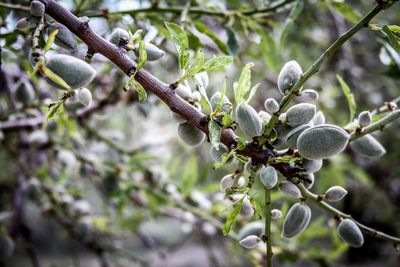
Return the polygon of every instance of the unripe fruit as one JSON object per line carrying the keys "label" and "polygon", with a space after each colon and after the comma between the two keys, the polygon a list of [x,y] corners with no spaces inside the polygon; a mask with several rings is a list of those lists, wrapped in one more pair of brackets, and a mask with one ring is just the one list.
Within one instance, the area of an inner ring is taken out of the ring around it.
{"label": "unripe fruit", "polygon": [[174,112],[172,112],[172,117],[174,121],[178,123],[183,123],[187,121],[181,116],[181,115]]}
{"label": "unripe fruit", "polygon": [[234,183],[234,179],[232,175],[227,175],[223,177],[220,182],[220,188],[221,192],[225,193],[225,192],[227,189],[232,187]]}
{"label": "unripe fruit", "polygon": [[324,194],[326,200],[330,202],[335,202],[339,201],[344,197],[346,196],[348,192],[343,188],[339,186],[332,186],[326,191],[325,196]]}
{"label": "unripe fruit", "polygon": [[201,95],[199,91],[194,91],[196,92],[193,92],[191,97],[193,101],[198,102],[200,102],[201,98]]}
{"label": "unripe fruit", "polygon": [[275,113],[279,111],[279,105],[277,101],[276,100],[272,98],[269,98],[265,101],[264,106],[267,112],[269,112],[271,114]]}
{"label": "unripe fruit", "polygon": [[[96,75],[96,71],[88,64],[86,62],[74,57],[68,55],[58,54],[50,58],[45,66],[48,68],[59,76],[72,88],[78,88],[83,87],[89,83],[94,79]],[[52,85],[58,88],[65,89],[55,84],[53,82],[49,81]]]}
{"label": "unripe fruit", "polygon": [[[165,52],[154,45],[150,43],[145,43],[145,47],[147,56],[147,61],[156,61],[162,58],[165,54]],[[137,47],[134,51],[137,58],[138,56],[139,58],[139,50]]]}
{"label": "unripe fruit", "polygon": [[0,260],[4,260],[12,255],[14,251],[15,245],[13,240],[8,236],[0,236]]}
{"label": "unripe fruit", "polygon": [[372,116],[370,112],[368,111],[364,111],[360,113],[358,117],[358,122],[361,127],[365,127],[369,125],[370,124],[372,120]]}
{"label": "unripe fruit", "polygon": [[[229,153],[229,149],[225,145],[221,143],[221,145],[220,143],[217,150],[215,147],[212,147],[211,150],[211,156],[212,160],[216,162],[220,162],[221,160],[221,156],[225,153]],[[233,158],[232,157],[228,160],[229,164],[231,162]]]}
{"label": "unripe fruit", "polygon": [[[227,98],[225,94],[222,101],[222,105],[220,111],[223,112],[229,113],[232,109],[232,105],[228,98]],[[213,112],[216,109],[220,101],[221,97],[222,94],[219,92],[217,92],[211,97],[210,102]]]}
{"label": "unripe fruit", "polygon": [[316,109],[315,105],[307,103],[301,103],[296,105],[295,105],[288,109],[286,113],[286,116],[287,124],[293,127],[295,127],[299,125],[305,124],[311,121],[316,113]]}
{"label": "unripe fruit", "polygon": [[282,237],[288,238],[292,238],[297,235],[304,231],[307,227],[311,219],[311,210],[306,204],[295,203],[289,210],[285,218],[283,225],[282,233]]}
{"label": "unripe fruit", "polygon": [[319,96],[318,92],[312,89],[306,89],[301,91],[301,98],[305,100],[306,101],[314,101],[318,100]]}
{"label": "unripe fruit", "polygon": [[363,234],[362,233],[358,226],[350,219],[343,219],[338,226],[337,231],[340,238],[352,247],[358,248],[362,246],[364,242]]}
{"label": "unripe fruit", "polygon": [[325,124],[325,122],[326,120],[324,115],[322,111],[318,111],[314,116],[312,120],[312,121],[314,125],[315,126],[323,124]]}
{"label": "unripe fruit", "polygon": [[39,1],[32,1],[30,5],[30,12],[33,16],[38,17],[44,16],[45,8],[44,4]]}
{"label": "unripe fruit", "polygon": [[129,32],[121,28],[117,28],[115,29],[114,29],[109,38],[109,41],[114,44],[118,46],[119,45],[124,45],[128,44],[130,40],[130,37]]}
{"label": "unripe fruit", "polygon": [[299,198],[302,196],[300,191],[296,185],[289,181],[283,181],[279,186],[279,190],[283,193],[289,196],[293,196],[294,197]]}
{"label": "unripe fruit", "polygon": [[282,213],[281,211],[277,209],[273,209],[272,211],[271,209],[271,217],[273,220],[277,220],[281,218],[282,217]]}
{"label": "unripe fruit", "polygon": [[248,236],[253,235],[257,236],[261,236],[263,234],[264,230],[264,223],[259,221],[254,221],[256,222],[251,222],[246,224],[242,227],[238,233],[238,240],[241,240]]}
{"label": "unripe fruit", "polygon": [[293,149],[297,149],[297,141],[300,134],[307,129],[311,127],[311,126],[307,124],[303,124],[303,125],[298,126],[292,130],[287,134],[286,140],[286,144],[289,148]]}
{"label": "unripe fruit", "polygon": [[16,29],[22,29],[26,28],[29,24],[29,19],[27,18],[23,18],[19,20],[16,23]]}
{"label": "unripe fruit", "polygon": [[33,178],[29,180],[24,189],[25,196],[29,199],[34,201],[39,199],[41,193],[40,184],[39,180],[35,179],[37,178]]}
{"label": "unripe fruit", "polygon": [[343,151],[347,144],[350,137],[348,133],[338,126],[327,124],[316,126],[308,129],[301,133],[298,139],[297,143],[297,147],[299,151],[306,159],[315,160],[328,158],[339,153]]}
{"label": "unripe fruit", "polygon": [[204,88],[208,87],[209,82],[209,78],[207,73],[205,72],[199,72],[201,73],[197,73],[195,76],[202,84]]}
{"label": "unripe fruit", "polygon": [[15,92],[15,96],[17,101],[22,103],[24,104],[28,104],[34,99],[35,95],[34,89],[30,83],[25,81],[20,83]]}
{"label": "unripe fruit", "polygon": [[184,85],[180,84],[175,90],[175,93],[180,97],[185,100],[189,100],[187,99],[191,98],[192,92],[190,88]]}
{"label": "unripe fruit", "polygon": [[254,214],[254,210],[248,197],[246,196],[243,200],[240,212],[241,215],[245,217],[252,217]]}
{"label": "unripe fruit", "polygon": [[303,159],[302,163],[298,166],[303,169],[304,169],[304,172],[309,173],[314,173],[320,170],[323,164],[323,160],[322,159],[318,160],[311,160]]}
{"label": "unripe fruit", "polygon": [[90,204],[87,200],[83,199],[82,199],[75,201],[70,207],[70,211],[73,216],[77,216],[78,217],[88,215],[91,213],[92,209]]}
{"label": "unripe fruit", "polygon": [[271,115],[268,113],[264,111],[259,111],[258,114],[263,121],[265,121],[265,123],[268,123],[271,118]]}
{"label": "unripe fruit", "polygon": [[278,175],[275,169],[271,166],[269,166],[261,168],[260,173],[260,180],[264,187],[268,189],[270,189],[274,187],[277,183],[278,179]]}
{"label": "unripe fruit", "polygon": [[350,147],[356,152],[362,156],[367,157],[373,158],[377,158],[380,157],[386,153],[385,149],[372,135],[368,134],[350,143]]}
{"label": "unripe fruit", "polygon": [[201,144],[204,140],[205,139],[205,135],[202,131],[190,124],[191,123],[186,122],[186,123],[179,124],[178,129],[178,134],[179,136],[187,145],[192,146],[197,146]]}
{"label": "unripe fruit", "polygon": [[250,137],[253,137],[261,135],[263,128],[261,119],[258,115],[256,111],[249,105],[244,103],[240,103],[236,110],[236,118],[239,126],[243,133]]}
{"label": "unripe fruit", "polygon": [[58,29],[58,33],[55,37],[54,43],[63,48],[70,50],[75,50],[78,48],[78,44],[76,39],[72,32],[65,26],[63,24],[57,23],[52,23],[47,30],[48,35],[49,34],[55,30]]}
{"label": "unripe fruit", "polygon": [[282,94],[286,94],[295,84],[300,78],[303,72],[299,64],[295,61],[289,61],[284,65],[279,74],[278,79],[278,87],[280,91]]}
{"label": "unripe fruit", "polygon": [[312,187],[315,181],[315,177],[313,173],[307,173],[305,176],[306,179],[310,181],[304,181],[303,183],[306,188],[309,189]]}
{"label": "unripe fruit", "polygon": [[49,138],[46,132],[42,130],[35,130],[28,135],[27,139],[29,144],[33,145],[34,146],[40,146],[48,143],[49,139]]}
{"label": "unripe fruit", "polygon": [[77,98],[78,96],[78,101],[82,104],[86,106],[90,106],[90,105],[92,101],[92,95],[89,89],[85,88],[81,88],[78,92]]}
{"label": "unripe fruit", "polygon": [[257,247],[258,244],[261,239],[258,236],[254,235],[250,235],[239,241],[239,244],[245,248],[247,249],[251,249]]}

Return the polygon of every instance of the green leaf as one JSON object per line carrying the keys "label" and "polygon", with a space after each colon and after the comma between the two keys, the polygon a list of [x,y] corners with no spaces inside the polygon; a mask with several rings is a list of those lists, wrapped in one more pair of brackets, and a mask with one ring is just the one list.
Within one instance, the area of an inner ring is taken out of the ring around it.
{"label": "green leaf", "polygon": [[209,134],[209,138],[211,143],[213,147],[217,149],[220,143],[221,134],[222,130],[220,126],[215,121],[211,119],[208,125]]}
{"label": "green leaf", "polygon": [[345,81],[344,81],[340,75],[336,75],[337,79],[347,100],[349,108],[350,116],[350,117],[349,121],[352,122],[356,112],[356,103],[353,95],[349,87]]}
{"label": "green leaf", "polygon": [[196,76],[194,76],[194,80],[196,85],[198,89],[198,90],[202,96],[201,101],[202,102],[204,101],[207,105],[208,109],[211,110],[211,105],[208,98],[206,90],[203,85],[202,82],[200,82]]}
{"label": "green leaf", "polygon": [[235,220],[239,213],[240,212],[243,201],[243,200],[246,195],[243,195],[243,196],[240,200],[236,202],[233,209],[229,215],[226,221],[223,229],[223,233],[225,236],[228,235]]}
{"label": "green leaf", "polygon": [[56,36],[59,31],[59,29],[56,29],[50,33],[48,37],[48,39],[44,47],[44,49],[43,49],[45,53],[49,50],[54,42]]}
{"label": "green leaf", "polygon": [[142,102],[146,100],[147,98],[147,93],[146,91],[141,84],[132,78],[132,85],[134,86],[138,93],[139,101]]}
{"label": "green leaf", "polygon": [[230,153],[223,153],[221,157],[221,161],[219,162],[214,162],[213,165],[213,169],[217,169],[223,166],[229,159],[230,158],[234,155],[234,150],[231,150]]}
{"label": "green leaf", "polygon": [[194,63],[189,67],[188,71],[184,74],[182,79],[179,80],[181,80],[185,78],[190,78],[194,76],[196,74],[202,71],[202,68],[204,64],[204,60],[205,61],[203,52],[200,50],[199,50],[196,55],[196,58]]}
{"label": "green leaf", "polygon": [[236,103],[238,104],[245,101],[245,96],[250,89],[251,83],[251,68],[255,65],[251,62],[246,64],[242,70],[240,77],[236,86],[234,86],[234,94]]}
{"label": "green leaf", "polygon": [[57,112],[62,112],[63,110],[63,103],[62,101],[58,101],[49,105],[49,110],[46,119],[47,121],[52,120]]}
{"label": "green leaf", "polygon": [[232,117],[227,113],[224,113],[223,117],[222,118],[222,123],[224,128],[228,128],[231,125],[233,121]]}
{"label": "green leaf", "polygon": [[196,156],[191,156],[188,161],[187,161],[182,173],[182,181],[180,187],[181,191],[184,196],[187,196],[191,191],[197,180],[198,174],[198,164]]}
{"label": "green leaf", "polygon": [[345,18],[347,20],[355,24],[360,20],[361,20],[361,16],[353,7],[346,3],[342,1],[341,1],[336,0],[332,2],[331,5],[335,11]]}
{"label": "green leaf", "polygon": [[189,43],[188,38],[184,30],[178,25],[173,23],[167,22],[165,22],[165,25],[171,36],[177,48],[177,49],[179,56],[179,61],[180,69],[182,70],[186,68],[187,63],[189,56],[188,52],[185,50],[189,47]]}
{"label": "green leaf", "polygon": [[139,48],[138,46],[139,51],[139,55],[137,65],[135,71],[132,76],[134,77],[139,70],[144,66],[147,61],[147,57],[146,46],[143,40],[139,42]]}
{"label": "green leaf", "polygon": [[266,31],[259,31],[260,36],[261,34],[260,50],[263,58],[268,67],[272,69],[275,73],[279,73],[280,69],[280,64],[281,60],[280,58],[280,54],[278,51],[276,43],[274,39],[270,33]]}
{"label": "green leaf", "polygon": [[227,42],[228,48],[230,54],[235,55],[237,52],[239,48],[239,45],[237,40],[236,35],[234,31],[231,27],[227,27],[229,28],[226,28],[227,38],[228,38]]}
{"label": "green leaf", "polygon": [[260,85],[260,83],[258,83],[252,87],[250,91],[246,101],[244,102],[249,103],[255,94]]}
{"label": "green leaf", "polygon": [[296,4],[295,4],[286,20],[283,28],[281,32],[280,43],[280,47],[282,48],[286,43],[286,38],[288,34],[291,30],[295,24],[294,22],[301,13],[303,11],[304,5],[304,1],[302,0],[298,0]]}
{"label": "green leaf", "polygon": [[42,65],[41,68],[43,72],[51,81],[64,88],[68,90],[72,89],[71,88],[62,78],[48,68],[44,65]]}
{"label": "green leaf", "polygon": [[392,46],[399,54],[400,52],[400,46],[399,42],[396,37],[392,32],[386,24],[382,29],[386,34],[387,35]]}
{"label": "green leaf", "polygon": [[226,93],[226,79],[224,79],[223,87],[222,88],[221,92],[221,96],[218,104],[216,108],[215,109],[214,113],[219,113],[221,109],[224,102],[224,97]]}
{"label": "green leaf", "polygon": [[216,69],[232,64],[233,60],[234,59],[230,56],[220,56],[216,57],[214,54],[213,58],[207,60],[204,64],[200,72],[204,71],[208,71]]}
{"label": "green leaf", "polygon": [[197,21],[196,23],[195,21],[195,26],[198,31],[206,35],[211,38],[220,50],[225,54],[229,54],[228,49],[225,43],[221,40],[220,40],[216,34],[209,30],[209,28],[199,21]]}

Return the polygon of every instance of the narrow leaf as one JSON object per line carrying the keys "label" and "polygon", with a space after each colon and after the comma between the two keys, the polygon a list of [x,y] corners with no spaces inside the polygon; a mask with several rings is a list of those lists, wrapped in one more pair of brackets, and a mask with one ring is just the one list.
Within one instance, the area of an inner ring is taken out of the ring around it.
{"label": "narrow leaf", "polygon": [[261,36],[260,48],[261,54],[267,66],[272,69],[275,73],[279,73],[280,69],[279,65],[281,61],[280,57],[280,53],[278,51],[276,43],[274,39],[271,34],[266,31],[258,31]]}
{"label": "narrow leaf", "polygon": [[347,100],[349,108],[350,116],[350,122],[352,121],[355,115],[356,111],[356,104],[354,96],[351,91],[349,87],[345,81],[343,80],[341,76],[337,75],[337,79]]}
{"label": "narrow leaf", "polygon": [[224,235],[228,235],[235,220],[239,213],[240,212],[244,197],[246,196],[244,195],[240,200],[236,202],[233,209],[229,215],[226,221],[223,229],[223,233]]}
{"label": "narrow leaf", "polygon": [[239,48],[239,45],[237,40],[236,35],[233,29],[229,27],[226,30],[227,35],[228,39],[227,41],[228,49],[230,54],[235,55],[237,52]]}
{"label": "narrow leaf", "polygon": [[208,125],[209,134],[209,138],[211,143],[214,148],[218,148],[218,147],[220,143],[221,134],[222,130],[220,126],[215,121],[211,119]]}
{"label": "narrow leaf", "polygon": [[255,65],[251,62],[246,64],[242,70],[240,77],[238,81],[237,86],[234,86],[234,94],[236,103],[238,104],[244,101],[245,101],[245,97],[246,93],[250,90],[251,82],[251,68]]}
{"label": "narrow leaf", "polygon": [[184,75],[185,78],[190,78],[201,71],[204,64],[204,55],[202,51],[200,50],[199,50],[196,55],[195,61]]}
{"label": "narrow leaf", "polygon": [[59,76],[44,65],[42,65],[42,68],[41,68],[43,72],[51,81],[64,88],[68,90],[72,88]]}
{"label": "narrow leaf", "polygon": [[59,31],[59,29],[56,29],[50,33],[48,37],[48,39],[44,47],[44,49],[43,49],[45,53],[49,50],[54,42],[56,36]]}
{"label": "narrow leaf", "polygon": [[303,10],[304,6],[304,1],[302,0],[298,0],[296,4],[295,4],[286,20],[283,28],[281,33],[280,42],[280,47],[284,46],[286,42],[286,38],[288,34],[291,30],[295,24],[295,20],[296,20]]}
{"label": "narrow leaf", "polygon": [[139,55],[137,65],[135,71],[132,76],[134,77],[139,70],[144,66],[147,61],[146,45],[145,45],[144,41],[140,41],[139,44],[139,48],[138,46],[139,51]]}
{"label": "narrow leaf", "polygon": [[224,97],[226,93],[226,80],[225,78],[221,92],[221,96],[218,104],[216,108],[215,109],[214,113],[219,113],[221,109],[224,102]]}
{"label": "narrow leaf", "polygon": [[138,93],[139,101],[142,102],[146,100],[147,98],[147,93],[146,91],[141,84],[132,78],[132,83],[137,91]]}
{"label": "narrow leaf", "polygon": [[399,42],[396,37],[392,32],[386,24],[382,29],[386,34],[387,35],[392,46],[399,54],[400,52],[400,46]]}
{"label": "narrow leaf", "polygon": [[206,61],[203,66],[200,72],[203,71],[208,71],[216,69],[232,64],[233,60],[234,59],[230,56],[217,56],[219,57],[214,56],[214,57]]}
{"label": "narrow leaf", "polygon": [[249,103],[255,94],[260,85],[260,83],[258,83],[252,87],[247,98],[246,103]]}
{"label": "narrow leaf", "polygon": [[219,38],[214,32],[210,31],[208,27],[202,23],[198,21],[195,24],[196,29],[200,32],[206,35],[211,39],[213,40],[213,41],[221,51],[225,54],[229,54],[228,49],[228,48],[225,43],[221,40]]}
{"label": "narrow leaf", "polygon": [[198,174],[198,164],[197,159],[195,156],[191,156],[188,161],[187,161],[182,173],[182,181],[180,187],[181,191],[185,197],[186,196],[191,192],[191,191],[197,180]]}
{"label": "narrow leaf", "polygon": [[346,3],[341,1],[333,1],[331,4],[331,5],[335,11],[345,18],[347,20],[352,23],[356,24],[361,18],[361,16],[353,7]]}

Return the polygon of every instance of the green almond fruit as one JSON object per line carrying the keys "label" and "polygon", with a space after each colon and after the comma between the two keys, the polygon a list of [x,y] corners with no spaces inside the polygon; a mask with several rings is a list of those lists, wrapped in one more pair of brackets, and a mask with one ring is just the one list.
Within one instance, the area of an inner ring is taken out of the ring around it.
{"label": "green almond fruit", "polygon": [[316,126],[310,128],[301,133],[297,141],[297,145],[298,151],[302,154],[304,158],[312,160],[316,160],[328,158],[342,152],[345,148],[348,142],[350,137],[348,133],[341,128],[335,125],[325,124]]}
{"label": "green almond fruit", "polygon": [[299,189],[296,185],[289,181],[283,181],[279,186],[279,190],[286,195],[298,198],[302,197],[301,191]]}
{"label": "green almond fruit", "polygon": [[323,124],[325,124],[326,120],[324,115],[322,111],[318,111],[314,116],[312,120],[312,121],[314,125],[315,126]]}
{"label": "green almond fruit", "polygon": [[[46,67],[62,78],[71,88],[78,88],[83,87],[89,83],[94,79],[96,75],[96,71],[86,62],[72,56],[60,54],[57,54],[50,58],[46,64]],[[57,85],[50,81],[51,84],[57,88],[65,89]]]}
{"label": "green almond fruit", "polygon": [[260,180],[264,187],[268,189],[270,189],[274,187],[277,183],[278,179],[278,175],[275,169],[271,166],[267,166],[260,169]]}
{"label": "green almond fruit", "polygon": [[78,92],[77,97],[79,102],[84,105],[89,107],[92,101],[92,95],[89,89],[85,88],[81,88]]}
{"label": "green almond fruit", "polygon": [[130,39],[130,37],[129,32],[121,28],[117,28],[115,29],[114,29],[109,38],[109,41],[114,44],[118,46],[121,45],[125,45],[129,43]]}
{"label": "green almond fruit", "polygon": [[339,201],[347,195],[347,190],[340,186],[333,186],[329,188],[324,195],[325,199],[330,202],[335,202]]}
{"label": "green almond fruit", "polygon": [[260,236],[264,233],[264,223],[260,221],[254,221],[256,222],[251,222],[246,224],[242,227],[238,233],[238,240],[241,240],[247,237],[247,236],[254,235],[259,237]]}
{"label": "green almond fruit", "polygon": [[[225,153],[229,153],[229,150],[227,146],[221,143],[221,144],[218,145],[218,149],[214,147],[211,148],[211,156],[212,160],[216,162],[220,162],[221,160],[221,156]],[[232,157],[226,162],[229,163],[234,159]]]}
{"label": "green almond fruit", "polygon": [[[162,58],[165,54],[165,52],[154,45],[150,43],[145,43],[145,47],[147,56],[147,61],[156,61]],[[138,56],[139,58],[139,49],[135,49],[134,51],[137,58]]]}
{"label": "green almond fruit", "polygon": [[195,127],[191,124],[187,122],[178,125],[178,134],[179,136],[187,145],[192,146],[197,146],[201,144],[204,140],[205,139],[205,135],[202,131]]}
{"label": "green almond fruit", "polygon": [[303,181],[304,186],[308,189],[312,188],[312,185],[313,187],[315,181],[315,177],[313,173],[307,173],[305,176],[306,179],[310,181]]}
{"label": "green almond fruit", "polygon": [[30,12],[33,16],[38,17],[40,17],[44,15],[45,10],[45,6],[42,2],[38,1],[32,1],[30,5]]}
{"label": "green almond fruit", "polygon": [[262,240],[257,236],[255,235],[250,235],[241,240],[239,242],[240,245],[247,249],[251,249],[257,247],[259,242]]}
{"label": "green almond fruit", "polygon": [[259,111],[258,113],[260,117],[264,123],[268,123],[271,118],[271,115],[265,111]]}
{"label": "green almond fruit", "polygon": [[286,139],[286,144],[289,148],[293,149],[297,149],[297,140],[300,134],[307,129],[311,127],[311,126],[307,124],[303,124],[295,128],[288,133]]}
{"label": "green almond fruit", "polygon": [[385,154],[386,152],[385,148],[384,148],[372,135],[368,134],[350,143],[350,146],[354,151],[362,156],[372,158],[378,158]]}
{"label": "green almond fruit", "polygon": [[236,110],[236,118],[239,126],[243,133],[250,137],[253,137],[261,135],[263,128],[261,119],[255,110],[249,105],[244,103],[240,103]]}
{"label": "green almond fruit", "polygon": [[25,17],[26,18],[23,18],[17,21],[16,24],[15,28],[18,29],[22,29],[26,28],[29,24],[29,19]]}
{"label": "green almond fruit", "polygon": [[302,90],[300,94],[301,98],[305,101],[314,101],[318,100],[319,96],[318,92],[312,89],[304,89],[306,90]]}
{"label": "green almond fruit", "polygon": [[275,113],[279,111],[279,105],[277,101],[273,98],[269,98],[264,102],[264,106],[267,112],[269,112],[271,114]]}
{"label": "green almond fruit", "polygon": [[300,78],[303,72],[300,66],[297,62],[293,60],[286,63],[281,70],[278,77],[278,87],[279,91],[283,94],[286,94],[295,84]]}
{"label": "green almond fruit", "polygon": [[286,216],[283,224],[282,233],[282,237],[288,238],[292,238],[304,231],[307,227],[308,226],[311,219],[311,210],[306,204],[295,203],[289,210]]}
{"label": "green almond fruit", "polygon": [[310,122],[313,118],[316,112],[316,106],[312,104],[306,103],[302,103],[293,106],[287,110],[286,115],[287,124],[293,127]]}
{"label": "green almond fruit", "polygon": [[337,230],[338,234],[341,239],[352,247],[358,248],[362,246],[364,242],[364,238],[362,233],[358,226],[350,219],[345,218],[347,219],[342,220],[338,226]]}
{"label": "green almond fruit", "polygon": [[[229,113],[232,109],[232,105],[226,95],[224,95],[222,102],[221,110],[219,111]],[[220,101],[222,95],[220,92],[216,92],[211,98],[210,101],[211,107],[214,112]]]}
{"label": "green almond fruit", "polygon": [[363,111],[359,114],[358,119],[359,124],[361,127],[365,127],[367,126],[371,123],[372,119],[372,116],[370,112],[368,111]]}
{"label": "green almond fruit", "polygon": [[35,92],[32,86],[29,82],[23,81],[17,88],[15,92],[15,97],[17,101],[22,103],[24,104],[28,104],[33,100],[35,96]]}
{"label": "green almond fruit", "polygon": [[322,159],[316,160],[311,160],[303,159],[303,160],[299,166],[300,168],[304,169],[304,172],[307,173],[314,173],[320,170],[323,164],[323,160]]}
{"label": "green almond fruit", "polygon": [[78,48],[78,44],[76,39],[73,33],[65,26],[59,23],[52,23],[47,30],[48,35],[49,34],[58,28],[58,32],[55,38],[54,43],[63,48],[70,50],[75,50]]}
{"label": "green almond fruit", "polygon": [[190,88],[184,85],[180,84],[175,90],[175,93],[180,97],[185,100],[187,100],[191,98],[192,94],[192,92]]}
{"label": "green almond fruit", "polygon": [[208,72],[202,72],[195,74],[195,78],[199,81],[200,81],[203,87],[206,88],[208,87],[209,81],[209,77],[207,73]]}

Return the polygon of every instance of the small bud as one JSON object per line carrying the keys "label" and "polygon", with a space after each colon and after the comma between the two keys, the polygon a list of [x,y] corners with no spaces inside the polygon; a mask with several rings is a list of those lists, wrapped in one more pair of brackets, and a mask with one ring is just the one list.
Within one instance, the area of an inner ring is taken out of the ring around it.
{"label": "small bud", "polygon": [[314,101],[318,100],[319,96],[318,92],[312,89],[304,89],[306,90],[302,90],[300,95],[302,99],[304,99],[306,101]]}
{"label": "small bud", "polygon": [[240,212],[241,215],[245,217],[252,217],[254,214],[254,210],[248,197],[246,196],[243,200]]}
{"label": "small bud", "polygon": [[205,135],[202,131],[195,127],[191,124],[187,122],[178,125],[178,134],[179,136],[187,145],[192,146],[197,146],[201,144],[204,140],[205,139]]}
{"label": "small bud", "polygon": [[29,19],[27,18],[23,18],[19,20],[16,23],[16,29],[22,29],[26,28],[29,24]]}
{"label": "small bud", "polygon": [[[220,162],[221,160],[221,156],[225,153],[229,153],[229,149],[223,144],[221,142],[218,146],[218,149],[217,149],[214,147],[211,148],[211,156],[212,160],[216,162]],[[233,158],[230,158],[229,161],[230,162]]]}
{"label": "small bud", "polygon": [[74,35],[67,27],[60,23],[52,23],[47,30],[48,35],[49,34],[55,30],[58,29],[58,33],[55,37],[54,43],[61,47],[65,49],[71,50],[75,50],[78,48],[78,44],[75,36]]}
{"label": "small bud", "polygon": [[255,235],[251,235],[244,238],[245,239],[240,240],[239,244],[245,248],[247,249],[251,249],[257,247],[257,246],[261,239],[257,236]]}
{"label": "small bud", "polygon": [[39,17],[43,16],[45,11],[45,7],[43,3],[39,1],[32,1],[30,5],[30,12],[33,16],[38,17]]}
{"label": "small bud", "polygon": [[234,183],[234,179],[232,175],[227,175],[223,177],[220,182],[220,188],[221,192],[222,192],[226,193],[225,192],[227,189],[232,187]]}
{"label": "small bud", "polygon": [[195,91],[193,92],[191,97],[194,102],[200,102],[201,98],[201,95],[199,91]]}
{"label": "small bud", "polygon": [[262,235],[264,231],[264,223],[259,221],[254,221],[256,222],[251,222],[246,224],[242,227],[238,233],[238,240],[241,240],[248,236],[253,235],[258,236],[258,237]]}
{"label": "small bud", "polygon": [[260,171],[260,180],[264,187],[268,189],[270,189],[274,187],[277,183],[278,179],[278,175],[275,169],[271,166],[266,166],[268,167],[263,167]]}
{"label": "small bud", "polygon": [[275,113],[279,111],[279,105],[277,101],[276,100],[272,98],[269,98],[265,101],[264,106],[267,112],[269,112],[271,114]]}
{"label": "small bud", "polygon": [[372,135],[369,134],[357,139],[350,143],[350,147],[356,152],[362,156],[367,157],[374,158],[378,158],[385,154],[386,152],[385,148],[372,136]]}
{"label": "small bud", "polygon": [[126,45],[129,43],[130,39],[130,37],[129,32],[121,28],[117,28],[115,29],[114,29],[109,38],[109,41],[114,44],[118,46],[121,45]]}
{"label": "small bud", "polygon": [[262,110],[263,111],[259,111],[258,113],[260,117],[262,120],[263,121],[266,123],[268,123],[271,118],[271,115],[268,113]]}
{"label": "small bud", "polygon": [[17,101],[22,103],[25,104],[29,104],[35,97],[35,92],[32,86],[29,82],[24,81],[20,83],[15,92],[15,96]]}
{"label": "small bud", "polygon": [[196,74],[195,73],[195,78],[203,84],[201,85],[205,88],[207,88],[209,83],[209,78],[207,73],[205,72],[201,72]]}
{"label": "small bud", "polygon": [[316,109],[315,105],[307,103],[302,103],[295,105],[288,109],[286,113],[287,124],[293,127],[295,127],[299,125],[305,124],[311,121],[316,113]]}
{"label": "small bud", "polygon": [[243,133],[250,137],[253,137],[261,135],[263,128],[261,119],[258,115],[256,111],[249,105],[244,103],[240,103],[236,110],[236,118],[239,126]]}
{"label": "small bud", "polygon": [[[223,112],[229,113],[232,109],[232,105],[228,98],[227,98],[225,94],[222,101],[222,105],[220,111]],[[211,97],[210,102],[213,112],[216,109],[220,101],[221,97],[222,94],[219,92],[217,92]]]}
{"label": "small bud", "polygon": [[325,122],[326,120],[324,115],[322,111],[318,111],[314,116],[312,120],[312,121],[314,125],[315,126],[323,124],[325,124]]}
{"label": "small bud", "polygon": [[282,213],[281,211],[277,209],[273,209],[272,211],[271,209],[271,216],[273,220],[278,220],[282,217]]}
{"label": "small bud", "polygon": [[307,124],[303,124],[299,126],[298,126],[289,132],[286,137],[286,144],[289,148],[293,149],[297,149],[297,142],[298,138],[302,132],[311,127],[311,126]]}
{"label": "small bud", "polygon": [[191,89],[188,87],[184,85],[181,84],[175,89],[175,93],[180,97],[185,100],[187,100],[191,97],[192,93]]}
{"label": "small bud", "polygon": [[303,72],[300,66],[297,62],[293,60],[286,63],[281,70],[278,77],[278,86],[279,90],[282,94],[286,94],[295,84],[300,78]]}
{"label": "small bud", "polygon": [[358,122],[360,126],[360,127],[364,127],[368,126],[371,122],[372,120],[372,116],[370,112],[368,111],[364,111],[360,113],[358,117]]}
{"label": "small bud", "polygon": [[10,257],[13,253],[15,248],[15,244],[12,238],[8,236],[0,236],[0,260],[6,262],[6,259]]}
{"label": "small bud", "polygon": [[311,210],[306,204],[295,203],[289,210],[285,218],[283,225],[282,233],[282,237],[288,238],[292,238],[297,235],[304,231],[307,227],[308,226],[311,219]]}
{"label": "small bud", "polygon": [[85,88],[81,88],[78,93],[78,101],[82,104],[86,106],[90,106],[90,105],[92,101],[92,95],[89,89]]}
{"label": "small bud", "polygon": [[[162,58],[165,54],[165,52],[154,45],[150,43],[145,43],[145,47],[147,56],[147,61],[156,61]],[[139,49],[135,49],[134,51],[137,58],[138,56],[139,58]]]}
{"label": "small bud", "polygon": [[279,190],[283,193],[289,196],[293,196],[294,197],[299,198],[302,196],[300,191],[296,185],[291,182],[287,181],[283,181],[279,186]]}
{"label": "small bud", "polygon": [[344,150],[349,140],[350,136],[348,133],[338,126],[326,124],[315,126],[310,128],[301,133],[297,141],[297,147],[300,153],[307,159],[315,160],[328,158],[341,152]]}
{"label": "small bud", "polygon": [[337,231],[340,238],[352,247],[358,248],[362,246],[364,242],[363,234],[362,233],[358,226],[350,219],[345,218],[347,219],[342,220],[338,226]]}
{"label": "small bud", "polygon": [[346,196],[348,192],[343,188],[339,186],[332,186],[326,191],[325,195],[325,199],[330,202],[335,202],[339,201],[344,197]]}

